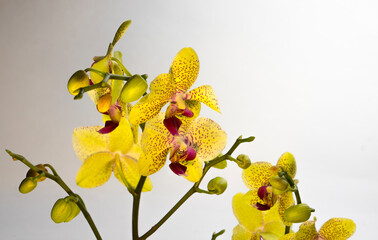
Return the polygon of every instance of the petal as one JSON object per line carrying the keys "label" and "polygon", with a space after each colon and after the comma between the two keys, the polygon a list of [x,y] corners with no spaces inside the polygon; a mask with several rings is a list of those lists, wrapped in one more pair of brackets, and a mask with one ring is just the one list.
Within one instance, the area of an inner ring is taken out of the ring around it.
{"label": "petal", "polygon": [[150,94],[152,94],[155,99],[164,99],[166,100],[171,98],[176,92],[176,83],[171,74],[160,74],[151,82],[150,87]]}
{"label": "petal", "polygon": [[180,50],[175,57],[171,65],[170,71],[173,75],[174,79],[177,84],[177,89],[182,92],[186,92],[193,84],[197,78],[199,71],[199,60],[197,55],[195,51],[191,48],[187,47]]}
{"label": "petal", "polygon": [[290,233],[286,234],[280,237],[279,240],[294,240],[295,233]]}
{"label": "petal", "polygon": [[285,220],[283,215],[286,209],[295,204],[293,196],[293,193],[290,191],[283,194],[279,195],[278,206],[278,211],[281,217],[281,219],[285,225],[290,226],[292,225],[292,223]]}
{"label": "petal", "polygon": [[330,240],[343,240],[347,239],[353,235],[356,230],[356,226],[354,222],[350,219],[344,218],[332,218],[323,224],[319,231],[319,236],[325,239]]}
{"label": "petal", "polygon": [[251,189],[257,189],[260,187],[269,183],[269,180],[273,173],[271,170],[272,165],[270,163],[266,162],[254,162],[256,163],[252,163],[250,167],[244,170],[243,171],[242,177],[247,187]]}
{"label": "petal", "polygon": [[261,239],[277,240],[279,239],[279,238],[282,234],[281,235],[277,235],[273,233],[269,232],[261,232],[260,234],[262,238]]}
{"label": "petal", "polygon": [[307,221],[301,224],[297,233],[295,233],[294,240],[314,240],[318,235],[318,234],[315,227],[315,221]]}
{"label": "petal", "polygon": [[[110,61],[111,55],[108,55],[106,56],[100,60],[93,63],[91,67],[92,68],[100,71],[106,73],[111,73],[111,59]],[[101,82],[103,79],[104,78],[100,75],[96,73],[91,71],[90,73],[91,79],[94,84]]]}
{"label": "petal", "polygon": [[251,200],[251,196],[254,196],[250,194],[237,193],[233,198],[232,203],[233,212],[239,223],[243,226],[249,231],[251,232],[255,232],[258,228],[262,226],[263,222],[263,214],[262,212],[258,210],[250,204]]}
{"label": "petal", "polygon": [[160,100],[162,99],[154,99],[153,95],[149,94],[147,94],[136,103],[132,109],[129,115],[129,120],[133,125],[137,125],[145,122],[149,120],[158,114],[163,106],[168,102],[168,99]]}
{"label": "petal", "polygon": [[117,128],[109,134],[109,144],[110,149],[108,149],[112,152],[120,151],[122,154],[126,154],[131,148],[132,147],[134,142],[133,138],[133,134],[129,123],[127,119],[126,118],[122,118]]}
{"label": "petal", "polygon": [[281,222],[282,225],[282,223],[281,218],[278,211],[278,204],[276,204],[268,211],[264,211],[263,214],[263,221],[264,223],[275,222]]}
{"label": "petal", "polygon": [[216,96],[212,87],[208,85],[204,85],[190,91],[188,94],[188,99],[202,102],[212,109],[220,113],[221,113],[219,106],[218,100]]}
{"label": "petal", "polygon": [[293,178],[295,177],[297,167],[296,166],[296,162],[294,157],[291,153],[287,152],[284,152],[280,157],[276,165],[281,167],[286,171],[287,171],[289,175]]}
{"label": "petal", "polygon": [[165,149],[160,152],[154,152],[147,154],[143,153],[138,161],[138,165],[140,173],[144,176],[148,176],[160,170],[164,165],[165,164],[169,149]]}
{"label": "petal", "polygon": [[[120,168],[115,167],[114,170],[114,174],[117,179],[123,184],[127,187],[123,180],[125,177],[125,181],[133,188],[131,189],[136,189],[138,183],[141,176],[139,172],[138,164],[136,160],[126,155],[121,155],[119,158]],[[147,178],[143,187],[142,191],[151,191],[152,189],[152,184],[151,179]]]}
{"label": "petal", "polygon": [[90,188],[97,187],[104,184],[110,178],[113,166],[115,160],[113,154],[108,152],[100,152],[92,155],[87,158],[82,165],[79,170],[76,176],[76,182],[78,186],[85,188]]}
{"label": "petal", "polygon": [[239,223],[233,230],[232,240],[258,240],[256,234],[253,234],[250,232],[245,228],[241,225]]}
{"label": "petal", "polygon": [[74,150],[79,159],[83,161],[88,158],[88,156],[93,154],[97,152],[105,151],[109,151],[109,136],[101,134],[97,132],[102,126],[94,126],[92,127],[83,127],[75,128],[73,132],[72,138],[72,142]]}
{"label": "petal", "polygon": [[271,221],[273,222],[269,222],[264,225],[264,233],[260,234],[265,238],[263,239],[277,239],[277,240],[284,234],[285,230],[285,225],[280,221]]}
{"label": "petal", "polygon": [[187,131],[187,135],[191,138],[192,148],[196,149],[197,154],[197,158],[202,161],[208,161],[213,159],[219,155],[226,146],[227,136],[226,132],[222,130],[220,126],[217,123],[210,119],[201,117],[194,120]]}
{"label": "petal", "polygon": [[188,175],[185,178],[190,181],[193,182],[198,182],[202,176],[203,170],[203,162],[198,160],[199,159],[193,159],[195,160],[181,162],[181,164],[187,167],[185,174],[186,175]]}

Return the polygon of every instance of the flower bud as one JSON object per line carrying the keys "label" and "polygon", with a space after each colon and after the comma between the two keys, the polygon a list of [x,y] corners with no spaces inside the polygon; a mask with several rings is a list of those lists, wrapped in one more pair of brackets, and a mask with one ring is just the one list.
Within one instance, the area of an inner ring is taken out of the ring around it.
{"label": "flower bud", "polygon": [[274,176],[270,178],[269,182],[270,184],[273,188],[273,193],[277,194],[281,194],[287,191],[289,187],[289,185],[286,179],[278,176]]}
{"label": "flower bud", "polygon": [[247,169],[251,164],[250,158],[246,155],[244,154],[240,154],[237,158],[238,162],[237,163],[239,167],[243,169]]}
{"label": "flower bud", "polygon": [[69,80],[67,84],[67,88],[69,92],[73,95],[77,95],[79,92],[78,90],[83,87],[89,86],[89,78],[85,71],[81,70],[79,70],[73,74]]}
{"label": "flower bud", "polygon": [[148,87],[146,80],[139,75],[134,75],[123,87],[120,96],[121,101],[125,103],[132,102],[138,100],[146,91]]}
{"label": "flower bud", "polygon": [[74,218],[80,213],[80,209],[74,201],[70,200],[68,200],[68,204],[70,205],[71,211],[70,215],[64,220],[64,222],[68,222],[72,220]]}
{"label": "flower bud", "polygon": [[306,204],[299,204],[290,207],[285,210],[284,215],[284,219],[289,222],[296,223],[304,222],[308,220],[310,218],[311,214],[311,212],[315,211],[315,210],[311,208]]}
{"label": "flower bud", "polygon": [[100,113],[106,113],[109,109],[111,105],[112,99],[112,97],[110,93],[107,93],[99,98],[97,102],[97,108]]}
{"label": "flower bud", "polygon": [[[34,178],[39,176],[40,174],[37,172],[31,169],[30,168],[26,175],[26,177],[32,177]],[[48,172],[48,171],[43,164],[39,164],[37,165],[36,166],[36,167],[46,172]],[[39,177],[41,178],[37,178],[38,182],[44,181],[47,178],[45,177]]]}
{"label": "flower bud", "polygon": [[215,177],[209,181],[208,186],[207,184],[208,191],[212,192],[218,195],[222,194],[225,191],[227,187],[227,182],[224,178],[220,177]]}
{"label": "flower bud", "polygon": [[223,161],[222,161],[218,163],[213,166],[214,167],[218,169],[223,169],[227,167],[227,161],[225,160]]}
{"label": "flower bud", "polygon": [[28,193],[32,191],[36,188],[37,184],[37,180],[36,180],[32,177],[26,177],[20,184],[19,188],[19,192],[23,193],[24,194]]}
{"label": "flower bud", "polygon": [[59,223],[64,222],[71,216],[71,206],[69,202],[62,198],[56,201],[51,211],[51,218],[55,223]]}

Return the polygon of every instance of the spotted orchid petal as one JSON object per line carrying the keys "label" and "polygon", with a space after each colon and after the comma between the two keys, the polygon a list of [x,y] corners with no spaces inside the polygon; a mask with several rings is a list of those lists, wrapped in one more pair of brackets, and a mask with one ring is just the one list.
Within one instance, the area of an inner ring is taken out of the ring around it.
{"label": "spotted orchid petal", "polygon": [[226,146],[227,136],[226,132],[222,130],[220,126],[217,123],[210,119],[201,117],[194,120],[189,127],[187,131],[187,135],[191,138],[192,143],[192,147],[197,150],[197,158],[201,161],[208,161],[213,159],[219,155]]}
{"label": "spotted orchid petal", "polygon": [[181,164],[185,166],[187,168],[185,172],[185,178],[190,181],[193,182],[198,182],[202,176],[203,170],[203,162],[198,160],[199,159],[193,159],[195,160],[187,161],[183,161]]}
{"label": "spotted orchid petal", "polygon": [[255,232],[259,227],[263,225],[263,212],[260,211],[254,207],[250,204],[252,200],[251,197],[255,195],[251,194],[248,194],[238,193],[233,197],[232,204],[233,212],[235,216],[239,223],[243,226],[250,232]]}
{"label": "spotted orchid petal", "polygon": [[188,47],[180,50],[175,57],[172,62],[170,70],[177,85],[177,92],[186,92],[193,84],[197,78],[199,71],[199,60],[197,54],[192,48]]}
{"label": "spotted orchid petal", "polygon": [[242,176],[244,182],[248,188],[253,189],[257,189],[264,185],[268,185],[270,177],[274,174],[271,170],[272,166],[273,165],[267,162],[256,162],[251,164],[251,166],[243,171]]}
{"label": "spotted orchid petal", "polygon": [[290,233],[286,234],[280,237],[279,240],[294,240],[295,233]]}
{"label": "spotted orchid petal", "polygon": [[145,128],[142,135],[141,142],[143,153],[138,161],[139,168],[142,175],[147,176],[152,174],[158,171],[164,165],[169,151],[171,146],[170,143],[172,140],[172,136],[168,130],[165,127],[163,123],[164,117],[164,113],[161,113],[156,116],[146,123]]}
{"label": "spotted orchid petal", "polygon": [[295,204],[293,196],[293,193],[290,191],[283,194],[279,195],[278,206],[278,211],[282,221],[286,226],[291,226],[292,224],[292,223],[285,220],[284,215],[285,210],[291,206]]}
{"label": "spotted orchid petal", "polygon": [[354,222],[350,219],[344,218],[332,218],[323,224],[319,231],[319,236],[321,239],[332,240],[345,240],[352,236],[356,230],[356,226]]}
{"label": "spotted orchid petal", "polygon": [[218,100],[216,96],[212,87],[208,85],[204,85],[190,91],[188,94],[188,99],[193,100],[199,101],[205,104],[212,109],[220,113],[221,112],[219,106]]}
{"label": "spotted orchid petal", "polygon": [[79,159],[82,161],[87,160],[88,156],[93,154],[97,152],[108,151],[109,145],[109,136],[98,133],[97,131],[103,127],[100,126],[95,126],[91,127],[83,127],[75,128],[73,132],[72,138],[72,142],[74,150]]}
{"label": "spotted orchid petal", "polygon": [[114,163],[115,163],[115,159],[112,153],[106,152],[99,152],[89,156],[84,162],[80,168],[76,176],[76,182],[78,186],[85,188],[91,188],[100,186],[107,182],[111,175]]}
{"label": "spotted orchid petal", "polygon": [[243,225],[239,224],[233,230],[232,240],[247,240],[245,239],[252,240],[261,240],[259,239],[258,239],[256,234],[252,233],[246,229]]}
{"label": "spotted orchid petal", "polygon": [[315,226],[315,221],[310,220],[312,221],[307,221],[301,224],[299,228],[298,232],[295,233],[294,240],[315,240],[318,235],[318,233]]}
{"label": "spotted orchid petal", "polygon": [[293,178],[295,177],[297,166],[296,167],[296,162],[294,157],[291,153],[287,152],[284,152],[280,157],[277,163],[278,168],[279,167],[281,167],[286,171],[287,171],[289,175]]}
{"label": "spotted orchid petal", "polygon": [[109,134],[109,149],[111,152],[115,152],[119,151],[123,154],[126,154],[131,148],[134,142],[133,139],[133,134],[129,123],[127,119],[126,118],[122,118],[117,128]]}
{"label": "spotted orchid petal", "polygon": [[150,88],[150,93],[145,96],[137,102],[137,103],[132,109],[130,113],[129,118],[130,123],[136,125],[147,121],[155,116],[159,113],[161,109],[170,99],[175,92],[176,84],[172,78],[171,74],[161,74],[151,83]]}
{"label": "spotted orchid petal", "polygon": [[[131,157],[123,155],[122,155],[117,158],[119,162],[119,167],[115,167],[114,170],[114,174],[117,179],[123,184],[127,187],[128,187],[125,183],[125,182],[130,185],[132,189],[136,189],[138,183],[141,176],[139,172],[138,164],[136,160]],[[142,191],[151,191],[152,189],[152,184],[151,179],[147,178],[143,187]]]}

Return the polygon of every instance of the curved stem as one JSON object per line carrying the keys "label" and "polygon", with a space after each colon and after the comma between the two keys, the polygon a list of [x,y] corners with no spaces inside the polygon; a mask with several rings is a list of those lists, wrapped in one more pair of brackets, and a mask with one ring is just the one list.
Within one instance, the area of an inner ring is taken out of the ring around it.
{"label": "curved stem", "polygon": [[142,175],[135,190],[133,196],[133,201],[132,220],[132,232],[133,240],[137,240],[139,239],[138,228],[139,207],[140,203],[141,193],[143,186],[147,177]]}
{"label": "curved stem", "polygon": [[86,208],[84,203],[80,196],[79,195],[74,193],[60,177],[52,166],[48,164],[43,164],[46,166],[50,168],[54,174],[54,175],[40,169],[36,167],[27,160],[22,156],[17,154],[15,154],[8,150],[5,151],[15,160],[19,160],[31,169],[41,174],[43,172],[47,178],[48,178],[54,181],[69,195],[74,197],[78,197],[79,201],[77,201],[77,204],[86,219],[92,230],[97,240],[102,240],[101,236],[96,227],[94,222]]}

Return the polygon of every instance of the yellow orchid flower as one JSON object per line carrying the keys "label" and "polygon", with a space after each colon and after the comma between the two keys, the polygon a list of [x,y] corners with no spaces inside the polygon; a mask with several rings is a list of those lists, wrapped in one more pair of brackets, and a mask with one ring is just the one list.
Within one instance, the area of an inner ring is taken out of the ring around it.
{"label": "yellow orchid flower", "polygon": [[219,125],[210,119],[202,117],[189,121],[182,121],[176,117],[164,119],[164,113],[162,112],[146,123],[141,140],[141,144],[143,152],[138,162],[141,174],[147,176],[157,172],[165,164],[168,153],[170,152],[171,170],[178,175],[184,175],[189,181],[196,182],[201,178],[202,174],[203,161],[208,161],[213,159],[218,156],[225,147],[227,135],[220,127]]}
{"label": "yellow orchid flower", "polygon": [[193,117],[194,113],[187,101],[192,100],[202,102],[214,110],[220,112],[217,98],[211,86],[205,85],[187,92],[197,78],[199,71],[199,60],[197,54],[193,49],[188,47],[179,51],[172,62],[170,70],[168,74],[160,74],[150,85],[150,93],[143,97],[134,107],[130,114],[130,122],[135,125],[145,122],[157,115],[165,104],[171,102],[166,111],[166,118],[170,118],[178,114],[188,117]]}
{"label": "yellow orchid flower", "polygon": [[281,194],[276,194],[273,188],[270,184],[270,180],[272,177],[277,175],[277,171],[281,169],[285,170],[293,179],[296,173],[296,162],[293,155],[287,152],[282,154],[277,163],[276,166],[274,166],[268,162],[258,162],[252,163],[250,167],[244,170],[242,175],[244,182],[248,188],[250,188],[249,194],[251,194],[251,200],[250,204],[254,206],[258,209],[263,211],[269,209],[275,205],[278,205],[278,211],[284,224],[290,227],[292,223],[285,221],[283,215],[286,209],[294,204],[293,195],[291,191],[282,192]]}
{"label": "yellow orchid flower", "polygon": [[277,205],[273,206],[273,207],[266,211],[261,211],[251,205],[250,203],[253,197],[254,196],[250,193],[245,194],[241,193],[237,193],[233,198],[232,202],[233,210],[234,214],[240,224],[234,228],[233,233],[232,240],[259,240],[263,239],[268,240],[278,240],[285,232],[285,226],[282,222],[279,215]]}
{"label": "yellow orchid flower", "polygon": [[[120,121],[119,125],[115,130],[110,133],[105,135],[98,132],[101,126],[83,127],[74,129],[72,140],[75,152],[79,159],[84,162],[77,173],[76,181],[79,186],[86,188],[91,188],[100,186],[107,182],[113,171],[116,178],[127,187],[135,189],[140,178],[137,161],[141,153],[141,149],[140,145],[134,143],[133,132],[127,119],[123,117]],[[152,188],[151,180],[147,178],[142,191],[150,191]]]}
{"label": "yellow orchid flower", "polygon": [[351,219],[343,218],[332,218],[324,223],[318,232],[315,226],[316,219],[302,223],[299,228],[298,232],[294,233],[290,233],[283,236],[278,240],[345,240],[351,237],[354,233],[356,229],[356,225]]}

